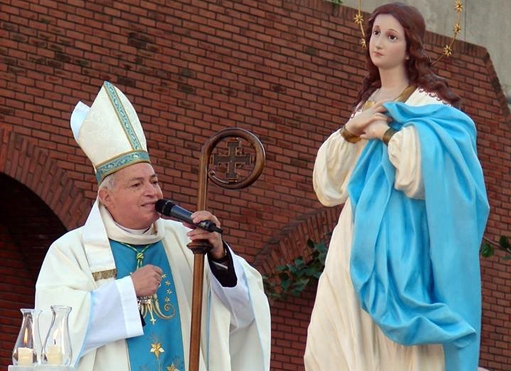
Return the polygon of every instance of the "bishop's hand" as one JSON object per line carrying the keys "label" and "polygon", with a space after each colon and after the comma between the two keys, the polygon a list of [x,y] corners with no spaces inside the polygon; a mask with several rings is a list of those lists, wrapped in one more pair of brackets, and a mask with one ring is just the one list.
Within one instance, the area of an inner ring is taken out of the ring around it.
{"label": "bishop's hand", "polygon": [[156,293],[161,281],[163,272],[161,268],[153,265],[149,264],[141,267],[131,274],[131,279],[132,279],[135,291],[137,297],[141,297],[150,296]]}
{"label": "bishop's hand", "polygon": [[[211,256],[216,259],[220,259],[225,256],[225,253],[223,245],[222,238],[221,234],[216,232],[209,232],[199,228],[195,228],[188,232],[188,236],[192,241],[199,240],[207,240],[211,244],[212,248],[210,252]],[[196,223],[207,220],[211,221],[216,224],[219,229],[221,225],[219,221],[214,215],[207,211],[195,211],[191,216],[193,222]]]}

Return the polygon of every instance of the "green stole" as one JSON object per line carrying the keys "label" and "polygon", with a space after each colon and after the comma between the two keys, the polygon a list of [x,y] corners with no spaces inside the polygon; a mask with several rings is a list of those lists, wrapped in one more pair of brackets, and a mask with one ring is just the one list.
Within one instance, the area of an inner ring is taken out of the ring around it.
{"label": "green stole", "polygon": [[117,270],[117,279],[126,277],[142,266],[148,264],[160,267],[163,271],[163,277],[160,286],[155,294],[150,297],[142,298],[139,305],[142,317],[145,323],[143,335],[127,339],[129,358],[132,371],[179,371],[184,370],[184,354],[179,309],[172,273],[164,247],[161,241],[146,245],[132,245],[110,240],[112,250]]}

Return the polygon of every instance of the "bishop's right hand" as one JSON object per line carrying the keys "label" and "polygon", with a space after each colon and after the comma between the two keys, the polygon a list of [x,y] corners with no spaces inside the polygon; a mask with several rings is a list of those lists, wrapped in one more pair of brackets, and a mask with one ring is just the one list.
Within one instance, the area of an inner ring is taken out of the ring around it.
{"label": "bishop's right hand", "polygon": [[155,294],[160,285],[162,278],[163,272],[161,268],[153,265],[146,265],[141,267],[131,274],[131,279],[132,279],[135,291],[137,297],[141,297],[150,296]]}

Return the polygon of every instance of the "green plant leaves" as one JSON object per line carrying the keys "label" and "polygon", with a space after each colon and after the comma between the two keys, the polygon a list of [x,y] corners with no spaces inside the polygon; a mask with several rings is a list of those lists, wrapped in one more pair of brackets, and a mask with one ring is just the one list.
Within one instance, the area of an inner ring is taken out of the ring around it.
{"label": "green plant leaves", "polygon": [[266,293],[271,299],[283,299],[289,295],[297,297],[311,285],[317,282],[324,268],[328,248],[324,242],[316,243],[309,239],[306,243],[311,252],[307,259],[301,256],[290,263],[283,265],[277,266],[272,274],[263,276],[263,281]]}
{"label": "green plant leaves", "polygon": [[480,253],[482,257],[488,258],[495,255],[495,249],[502,250],[507,254],[501,259],[506,260],[511,260],[511,245],[507,236],[501,236],[498,244],[485,238],[481,244]]}

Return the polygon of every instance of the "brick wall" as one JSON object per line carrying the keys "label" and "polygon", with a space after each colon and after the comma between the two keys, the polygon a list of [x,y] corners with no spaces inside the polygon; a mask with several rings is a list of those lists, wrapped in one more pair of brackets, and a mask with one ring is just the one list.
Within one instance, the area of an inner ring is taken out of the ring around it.
{"label": "brick wall", "polygon": [[[223,128],[237,126],[254,132],[265,146],[267,161],[261,177],[249,188],[236,191],[209,186],[208,207],[220,217],[231,245],[264,273],[304,253],[305,241],[333,228],[338,210],[324,210],[317,201],[312,190],[311,173],[316,150],[328,135],[346,121],[364,70],[358,30],[352,20],[356,11],[320,0],[206,1],[159,1],[3,0],[0,8],[0,172],[9,177],[0,179],[2,192],[13,180],[21,184],[19,197],[34,196],[42,201],[37,210],[51,209],[52,225],[44,243],[60,231],[75,227],[84,221],[95,194],[95,183],[90,164],[75,143],[68,125],[72,108],[79,99],[90,104],[104,80],[109,80],[126,93],[138,111],[146,132],[149,147],[167,197],[192,210],[196,206],[198,161],[201,147],[211,135]],[[510,230],[509,151],[509,113],[487,49],[456,41],[453,58],[440,61],[438,70],[464,98],[464,110],[473,117],[479,128],[479,154],[483,164],[492,210],[486,236],[493,241]],[[482,261],[484,314],[481,365],[494,370],[511,370],[508,360],[511,327],[509,323],[510,265],[498,257]],[[272,304],[273,341],[272,368],[276,370],[301,370],[306,329],[314,295],[313,290],[298,298]],[[15,291],[26,295],[8,303],[9,312],[0,307],[0,323],[16,327],[19,306],[29,305],[38,260],[28,262],[20,253],[25,245],[11,236],[27,235],[22,223],[14,224],[15,218],[3,218],[0,243],[14,264],[26,269],[27,278],[7,282],[6,266],[0,267],[1,293]],[[427,47],[437,56],[449,39],[428,33]],[[12,343],[2,334],[1,366],[8,365]],[[8,217],[17,206],[16,198],[3,196]]]}

